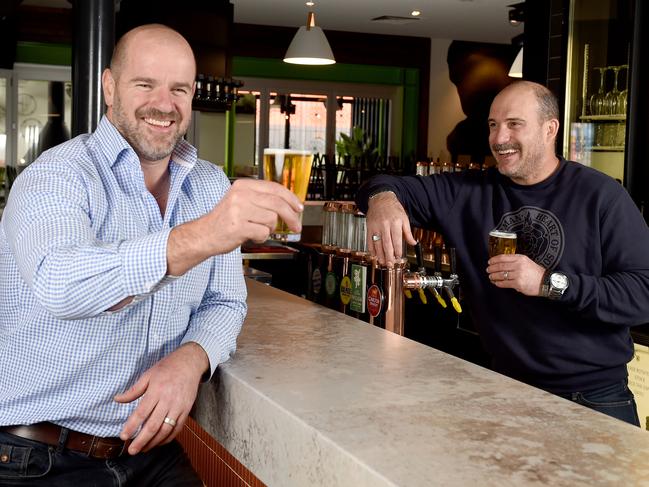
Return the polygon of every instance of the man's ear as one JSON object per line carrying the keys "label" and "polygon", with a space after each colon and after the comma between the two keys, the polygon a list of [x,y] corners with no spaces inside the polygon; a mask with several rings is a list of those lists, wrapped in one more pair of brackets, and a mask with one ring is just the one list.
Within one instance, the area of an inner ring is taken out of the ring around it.
{"label": "man's ear", "polygon": [[102,72],[102,85],[105,102],[108,107],[110,107],[113,105],[113,101],[115,89],[115,80],[109,67]]}
{"label": "man's ear", "polygon": [[555,118],[548,120],[546,123],[546,136],[548,140],[552,139],[556,139],[559,129],[559,125],[560,127],[559,121]]}

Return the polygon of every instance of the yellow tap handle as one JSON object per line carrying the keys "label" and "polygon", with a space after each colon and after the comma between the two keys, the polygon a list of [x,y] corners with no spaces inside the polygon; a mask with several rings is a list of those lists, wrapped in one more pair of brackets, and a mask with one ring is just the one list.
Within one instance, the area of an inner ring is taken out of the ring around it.
{"label": "yellow tap handle", "polygon": [[462,309],[460,304],[457,298],[455,297],[454,296],[451,300],[452,305],[455,310],[458,314],[462,312]]}
{"label": "yellow tap handle", "polygon": [[403,291],[407,299],[411,299],[412,298],[412,294],[410,290],[404,288]]}
{"label": "yellow tap handle", "polygon": [[447,304],[444,299],[441,295],[435,288],[431,288],[432,291],[438,302],[442,307],[443,308],[447,308]]}
{"label": "yellow tap handle", "polygon": [[427,304],[427,298],[425,294],[424,289],[420,288],[419,287],[418,292],[419,296],[423,304]]}

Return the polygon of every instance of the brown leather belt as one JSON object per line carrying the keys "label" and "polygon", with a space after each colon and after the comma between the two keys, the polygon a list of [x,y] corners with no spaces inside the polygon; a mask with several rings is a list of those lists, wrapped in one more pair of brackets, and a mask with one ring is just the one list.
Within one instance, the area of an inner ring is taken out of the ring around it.
{"label": "brown leather belt", "polygon": [[[92,458],[101,459],[111,459],[116,458],[126,453],[130,440],[124,441],[116,437],[102,437],[94,436],[74,431],[68,429],[67,440],[63,446],[68,449],[83,453]],[[0,427],[1,431],[23,438],[47,444],[53,446],[58,446],[61,433],[64,428],[48,422],[43,422],[30,425],[10,426],[6,426]]]}

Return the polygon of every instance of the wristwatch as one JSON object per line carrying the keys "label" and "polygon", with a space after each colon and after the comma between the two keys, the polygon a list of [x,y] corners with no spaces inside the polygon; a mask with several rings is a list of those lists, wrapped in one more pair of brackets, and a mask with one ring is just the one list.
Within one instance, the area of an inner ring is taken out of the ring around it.
{"label": "wristwatch", "polygon": [[544,275],[541,288],[541,296],[555,300],[560,298],[565,292],[569,285],[569,279],[564,273],[548,269]]}

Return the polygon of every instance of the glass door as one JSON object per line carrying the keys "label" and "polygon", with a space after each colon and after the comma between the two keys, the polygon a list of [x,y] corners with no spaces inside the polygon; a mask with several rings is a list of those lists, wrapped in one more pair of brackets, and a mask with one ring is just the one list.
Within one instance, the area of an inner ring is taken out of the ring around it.
{"label": "glass door", "polygon": [[7,134],[9,130],[8,102],[9,98],[9,91],[11,76],[11,72],[6,70],[0,70],[0,214],[6,200],[6,187],[7,183],[6,168],[7,157],[8,153]]}
{"label": "glass door", "polygon": [[570,8],[566,79],[566,105],[564,124],[564,140],[569,141],[564,147],[564,157],[598,169],[624,184],[629,81],[631,48],[633,0],[572,0]]}
{"label": "glass door", "polygon": [[13,148],[11,159],[7,160],[8,184],[10,188],[13,178],[32,162],[44,151],[70,138],[72,103],[71,69],[68,67],[21,64],[16,64],[13,71],[12,102],[12,121],[11,144]]}

